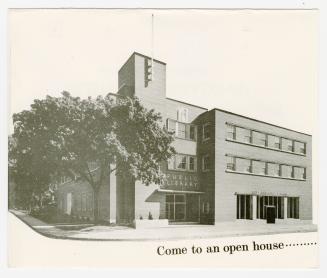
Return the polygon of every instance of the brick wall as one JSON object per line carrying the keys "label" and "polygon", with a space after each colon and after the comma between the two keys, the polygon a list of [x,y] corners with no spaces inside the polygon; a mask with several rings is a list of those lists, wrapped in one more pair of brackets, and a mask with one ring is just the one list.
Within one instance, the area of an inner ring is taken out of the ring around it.
{"label": "brick wall", "polygon": [[[300,219],[308,220],[312,219],[312,205],[311,148],[311,136],[292,131],[242,117],[224,112],[219,110],[215,110],[215,125],[216,133],[215,142],[216,146],[215,151],[215,218],[216,222],[225,221],[232,221],[236,219],[236,193],[247,194],[259,194],[277,196],[279,195],[296,196],[300,197]],[[232,173],[227,173],[226,168],[227,158],[224,154],[233,154],[252,158],[279,162],[306,167],[307,171],[307,179],[304,181],[248,175]],[[304,141],[307,143],[307,154],[304,156],[242,144],[226,140],[226,122],[232,122],[244,126],[279,136],[283,136],[297,140]]]}
{"label": "brick wall", "polygon": [[[90,184],[82,179],[78,179],[62,184],[58,185],[57,195],[58,205],[57,203],[59,219],[65,219],[70,217],[76,219],[85,219],[94,220],[94,193],[92,188]],[[109,181],[107,176],[104,182],[100,189],[99,194],[99,219],[101,220],[110,221],[110,194]],[[70,192],[72,197],[71,212],[70,216],[63,217],[67,212],[67,196]]]}

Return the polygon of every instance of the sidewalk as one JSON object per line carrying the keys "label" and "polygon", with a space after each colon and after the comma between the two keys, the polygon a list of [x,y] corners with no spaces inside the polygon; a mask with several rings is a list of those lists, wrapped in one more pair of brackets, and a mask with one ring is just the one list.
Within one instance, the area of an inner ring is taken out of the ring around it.
{"label": "sidewalk", "polygon": [[11,212],[36,231],[46,236],[58,238],[62,238],[92,240],[159,240],[205,238],[227,237],[257,235],[305,232],[317,232],[317,226],[313,224],[304,223],[282,224],[271,224],[247,222],[235,222],[221,223],[214,225],[172,225],[168,227],[160,228],[135,229],[123,226],[101,226],[75,227],[79,225],[71,225],[71,229],[65,225],[65,230],[59,225],[49,225],[24,213],[15,211]]}

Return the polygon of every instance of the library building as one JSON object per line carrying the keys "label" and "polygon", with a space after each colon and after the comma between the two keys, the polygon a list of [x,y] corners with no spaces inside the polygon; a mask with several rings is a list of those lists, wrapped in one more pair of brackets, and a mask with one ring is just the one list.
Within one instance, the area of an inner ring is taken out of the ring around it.
{"label": "library building", "polygon": [[[174,135],[173,146],[178,153],[168,161],[164,163],[162,169],[166,177],[162,185],[154,184],[147,186],[138,181],[133,181],[112,173],[107,184],[103,185],[100,192],[98,209],[100,217],[103,221],[136,227],[161,226],[181,224],[211,224],[234,221],[249,221],[267,223],[296,223],[300,221],[312,222],[312,202],[311,135],[219,109],[208,109],[166,97],[166,63],[138,53],[133,53],[118,72],[118,91],[115,95],[134,95],[138,97],[143,106],[161,113],[165,125]],[[89,219],[93,219],[93,190],[82,180],[76,181],[63,178],[58,187],[58,213]]]}

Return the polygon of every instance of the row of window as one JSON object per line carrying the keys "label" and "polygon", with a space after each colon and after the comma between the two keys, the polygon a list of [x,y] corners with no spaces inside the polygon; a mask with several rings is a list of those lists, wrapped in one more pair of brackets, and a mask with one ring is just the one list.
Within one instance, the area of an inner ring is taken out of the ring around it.
{"label": "row of window", "polygon": [[284,210],[287,210],[287,218],[299,219],[299,197],[287,197],[287,207],[285,206],[284,201],[284,197],[278,196],[258,196],[256,206],[256,215],[253,214],[253,197],[252,195],[237,195],[236,214],[236,219],[254,219],[255,215],[257,219],[267,219],[267,207],[270,206],[274,207],[275,211],[275,218],[280,219],[284,219],[285,215]]}
{"label": "row of window", "polygon": [[197,157],[189,155],[179,154],[177,154],[168,160],[168,170],[172,170],[189,171],[193,172],[196,171],[197,167]]}
{"label": "row of window", "polygon": [[[176,155],[169,159],[168,162],[168,170],[172,170],[187,171],[193,172],[197,171],[197,157],[195,156],[180,154],[176,154]],[[209,155],[205,155],[203,156],[202,157],[202,171],[206,172],[210,170],[211,168],[211,162],[210,157]]]}
{"label": "row of window", "polygon": [[[304,167],[290,165],[277,163],[273,162],[261,161],[253,159],[230,156],[227,156],[226,170],[233,171],[243,173],[249,173],[261,175],[280,177],[297,179],[304,180],[306,179],[306,168]],[[190,171],[194,172],[197,168],[197,157],[188,155],[177,154],[168,161],[168,170],[173,170]],[[209,171],[212,167],[211,166],[211,160],[209,155],[203,155],[202,158],[202,163],[201,167],[203,172]]]}
{"label": "row of window", "polygon": [[227,139],[234,140],[240,142],[251,144],[264,147],[290,152],[301,154],[306,154],[306,143],[298,141],[269,134],[262,132],[256,131],[242,127],[230,124],[227,124]]}
{"label": "row of window", "polygon": [[301,179],[306,179],[306,168],[302,167],[282,164],[271,162],[261,161],[244,158],[229,156],[227,156],[227,162],[226,166],[227,170],[231,171],[240,172],[250,173],[262,175],[282,177],[288,178]]}

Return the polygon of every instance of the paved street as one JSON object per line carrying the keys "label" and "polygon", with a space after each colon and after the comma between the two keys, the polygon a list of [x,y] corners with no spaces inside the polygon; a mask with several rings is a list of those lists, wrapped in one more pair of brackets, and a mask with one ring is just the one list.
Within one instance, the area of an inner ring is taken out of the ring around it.
{"label": "paved street", "polygon": [[317,226],[309,223],[300,221],[290,224],[269,224],[244,221],[225,223],[220,223],[216,225],[177,225],[161,228],[157,228],[135,229],[123,226],[105,226],[83,225],[50,225],[32,217],[23,212],[15,211],[10,211],[15,215],[38,232],[47,236],[59,238],[81,239],[98,240],[152,240],[175,239],[208,238],[222,237],[241,236],[282,233],[313,232],[317,231]]}

